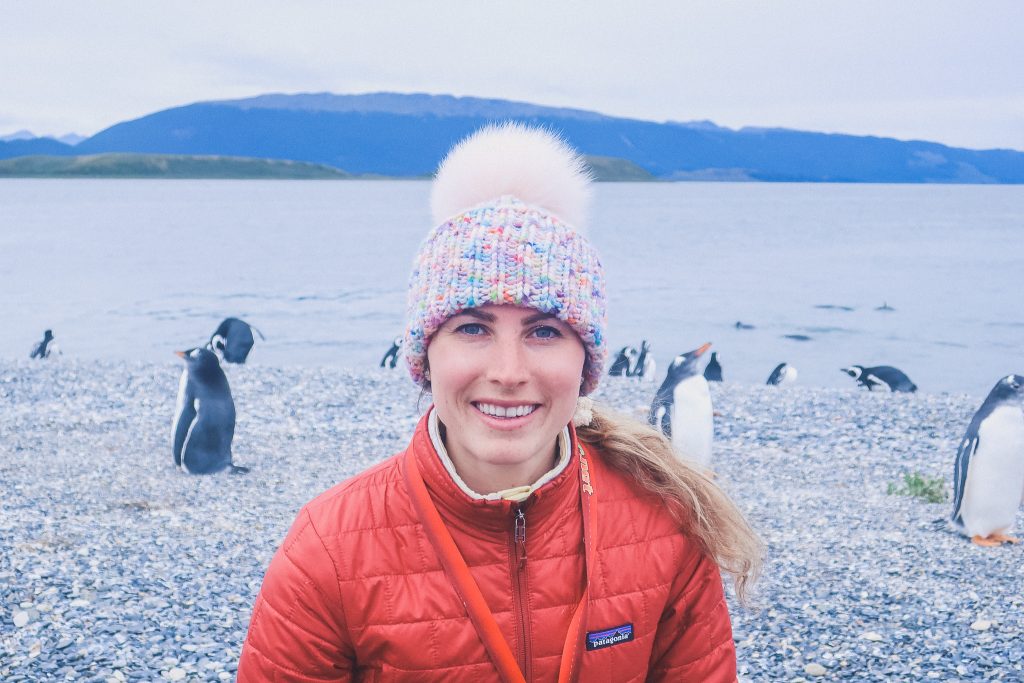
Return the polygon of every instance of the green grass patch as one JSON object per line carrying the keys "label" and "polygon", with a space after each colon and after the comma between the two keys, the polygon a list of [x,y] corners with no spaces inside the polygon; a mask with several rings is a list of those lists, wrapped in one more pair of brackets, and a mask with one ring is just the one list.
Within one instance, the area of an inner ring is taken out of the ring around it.
{"label": "green grass patch", "polygon": [[930,503],[941,503],[948,500],[948,495],[943,478],[931,478],[919,473],[903,474],[903,481],[899,483],[890,482],[887,486],[887,494],[910,496],[922,499]]}

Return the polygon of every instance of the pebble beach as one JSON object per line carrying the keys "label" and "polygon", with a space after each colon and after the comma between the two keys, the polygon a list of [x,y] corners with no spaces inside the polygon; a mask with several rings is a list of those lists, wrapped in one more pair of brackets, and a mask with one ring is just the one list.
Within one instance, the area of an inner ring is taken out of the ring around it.
{"label": "pebble beach", "polygon": [[[320,492],[403,448],[427,402],[401,369],[277,368],[255,365],[226,367],[238,415],[233,445],[234,461],[252,472],[191,477],[172,467],[171,426],[181,366],[172,358],[161,364],[62,359],[46,362],[0,360],[0,681],[231,681],[263,573],[301,505]],[[741,681],[939,681],[1024,680],[1024,545],[982,549],[932,523],[950,512],[951,503],[886,492],[910,473],[942,481],[950,497],[954,455],[967,424],[984,397],[959,394],[882,394],[855,389],[712,384],[716,421],[714,465],[720,484],[736,499],[768,546],[767,562],[748,606],[740,606],[728,586]],[[607,376],[594,399],[626,413],[645,412],[656,386]]]}

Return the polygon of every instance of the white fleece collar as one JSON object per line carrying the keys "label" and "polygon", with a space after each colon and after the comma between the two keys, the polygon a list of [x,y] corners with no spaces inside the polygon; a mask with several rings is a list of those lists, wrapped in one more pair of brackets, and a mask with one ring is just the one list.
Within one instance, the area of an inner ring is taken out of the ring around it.
{"label": "white fleece collar", "polygon": [[565,469],[569,462],[571,454],[569,432],[568,427],[563,428],[558,437],[558,460],[553,468],[547,472],[531,485],[521,486],[486,494],[480,494],[470,489],[458,473],[446,449],[440,434],[440,423],[436,409],[432,409],[428,418],[428,432],[433,445],[441,460],[446,470],[459,488],[469,497],[476,500],[508,500],[514,502],[520,502],[529,497],[532,493],[557,476]]}

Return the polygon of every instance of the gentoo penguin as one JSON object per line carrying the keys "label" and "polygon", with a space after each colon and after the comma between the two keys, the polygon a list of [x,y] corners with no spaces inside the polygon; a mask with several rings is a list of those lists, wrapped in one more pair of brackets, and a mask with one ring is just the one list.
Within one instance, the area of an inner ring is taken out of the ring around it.
{"label": "gentoo penguin", "polygon": [[776,366],[767,380],[766,384],[776,386],[791,383],[796,381],[798,374],[796,369],[787,363],[783,362]]}
{"label": "gentoo penguin", "polygon": [[173,453],[175,465],[192,474],[213,473],[231,467],[233,471],[247,471],[247,468],[232,466],[231,447],[235,424],[235,409],[227,379],[215,354],[207,348],[195,348],[175,353],[185,360],[186,367],[180,379],[177,407],[173,425]]}
{"label": "gentoo penguin", "polygon": [[396,337],[391,346],[380,362],[379,367],[383,368],[387,367],[393,369],[397,366],[397,362],[404,339],[401,337]]}
{"label": "gentoo penguin", "polygon": [[1010,374],[996,384],[972,419],[960,444],[954,467],[954,504],[950,519],[954,527],[978,545],[995,546],[1005,542],[1016,543],[1020,540],[1010,535],[1018,509],[1024,500],[1024,375]]}
{"label": "gentoo penguin", "polygon": [[709,357],[703,355],[712,345],[707,343],[697,349],[677,356],[669,366],[666,378],[658,390],[652,403],[648,421],[670,438],[680,453],[706,467],[710,464],[713,433],[713,410],[708,384],[703,375],[704,366]]}
{"label": "gentoo penguin", "polygon": [[884,387],[889,389],[893,392],[901,392],[912,393],[916,391],[917,387],[906,374],[896,368],[889,366],[880,366],[866,367],[858,365],[840,369],[856,380],[858,384],[872,390],[877,387]]}
{"label": "gentoo penguin", "polygon": [[637,355],[637,351],[634,347],[628,346],[624,346],[617,353],[608,373],[611,376],[628,376],[630,373]]}
{"label": "gentoo penguin", "polygon": [[704,378],[709,381],[723,382],[722,369],[717,357],[717,352],[712,352],[707,366],[704,371]]}
{"label": "gentoo penguin", "polygon": [[42,340],[33,346],[30,356],[33,359],[37,358],[42,359],[48,358],[52,355],[60,355],[59,349],[54,341],[54,336],[51,329],[46,329]]}
{"label": "gentoo penguin", "polygon": [[647,377],[650,381],[654,381],[656,372],[656,364],[653,355],[650,354],[651,347],[646,340],[642,340],[641,349],[630,369],[627,374],[642,380]]}
{"label": "gentoo penguin", "polygon": [[883,302],[883,305],[875,308],[874,311],[889,312],[895,311],[895,309],[887,304],[887,302]]}
{"label": "gentoo penguin", "polygon": [[257,332],[262,340],[266,340],[261,332],[244,321],[231,317],[224,320],[213,334],[208,345],[210,349],[222,357],[227,362],[231,363],[244,364],[254,343],[253,330]]}
{"label": "gentoo penguin", "polygon": [[756,327],[753,325],[744,323],[738,320],[735,324],[735,328],[743,330],[750,330]]}

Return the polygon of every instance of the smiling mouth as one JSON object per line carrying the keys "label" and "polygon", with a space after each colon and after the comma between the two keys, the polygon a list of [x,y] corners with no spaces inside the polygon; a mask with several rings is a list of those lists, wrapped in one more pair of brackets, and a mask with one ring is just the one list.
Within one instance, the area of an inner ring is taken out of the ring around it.
{"label": "smiling mouth", "polygon": [[515,406],[501,406],[480,402],[474,402],[472,405],[479,411],[488,416],[500,419],[512,419],[526,416],[535,411],[538,406],[537,404],[526,404]]}

